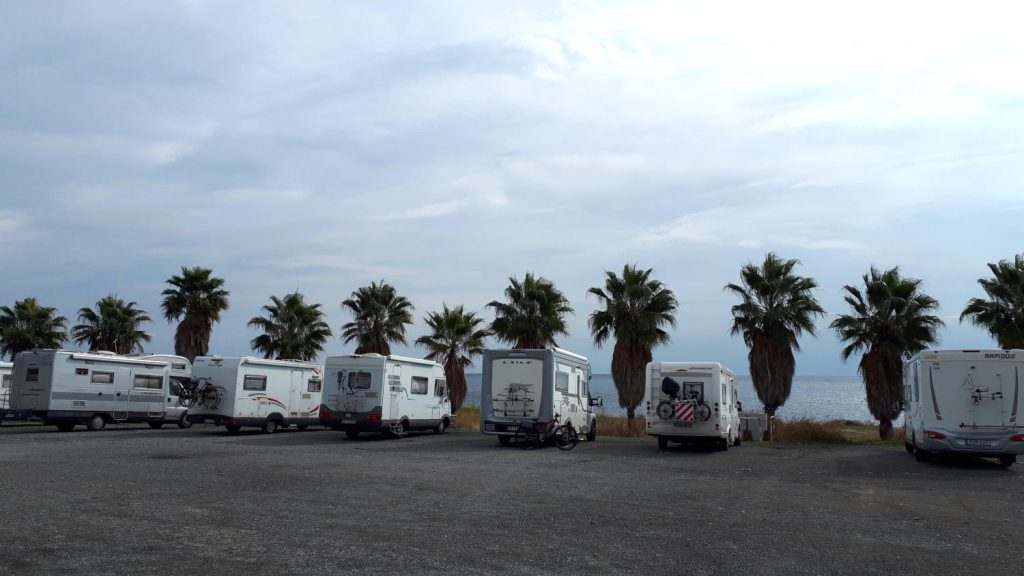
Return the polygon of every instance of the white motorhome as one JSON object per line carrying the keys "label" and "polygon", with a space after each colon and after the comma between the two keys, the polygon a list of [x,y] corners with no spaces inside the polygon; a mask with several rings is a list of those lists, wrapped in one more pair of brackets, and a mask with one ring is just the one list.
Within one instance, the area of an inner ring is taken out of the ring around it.
{"label": "white motorhome", "polygon": [[739,414],[742,408],[737,396],[735,373],[716,362],[652,362],[647,364],[645,374],[645,397],[647,434],[658,438],[659,449],[666,449],[670,442],[710,442],[720,450],[727,450],[730,444],[737,446],[741,443]]}
{"label": "white motorhome", "polygon": [[323,403],[320,409],[320,421],[333,429],[345,431],[349,438],[354,439],[362,432],[382,432],[394,437],[401,437],[413,430],[431,430],[440,435],[452,424],[451,408],[443,366],[433,361],[390,355],[360,354],[328,357],[325,364],[325,377],[328,383],[323,395]]}
{"label": "white motorhome", "polygon": [[508,444],[515,435],[524,421],[548,420],[557,417],[562,424],[571,423],[580,435],[591,441],[596,440],[597,420],[591,406],[600,405],[601,398],[591,398],[589,391],[591,369],[587,358],[561,349],[504,349],[484,351],[482,363],[481,406],[481,433],[497,436],[500,443]]}
{"label": "white motorhome", "polygon": [[58,350],[32,350],[18,354],[14,363],[10,403],[12,409],[29,413],[64,431],[71,431],[76,424],[85,424],[89,430],[101,430],[109,423],[162,422],[166,415],[166,399],[171,365],[164,360],[125,356],[109,353],[87,353]]}
{"label": "white motorhome", "polygon": [[182,388],[191,382],[192,374],[192,365],[187,358],[175,355],[146,355],[140,357],[149,360],[158,360],[167,362],[169,366],[168,389],[165,398],[165,417],[163,421],[149,421],[149,425],[154,429],[159,428],[166,423],[174,423],[180,428],[187,428],[192,425],[188,417],[188,410],[179,400]]}
{"label": "white motorhome", "polygon": [[926,350],[911,358],[904,366],[905,432],[906,449],[922,461],[937,453],[959,453],[998,459],[1003,466],[1012,465],[1024,449],[1024,350]]}
{"label": "white motorhome", "polygon": [[202,356],[196,358],[193,367],[193,378],[200,388],[209,383],[218,391],[216,405],[193,405],[190,409],[189,420],[194,423],[207,422],[225,426],[229,433],[236,433],[243,427],[258,427],[268,434],[292,425],[303,431],[309,425],[319,423],[318,413],[321,402],[322,379],[320,366],[314,363],[291,360],[272,360],[249,357],[228,357]]}
{"label": "white motorhome", "polygon": [[9,399],[12,379],[13,363],[9,362],[0,362],[0,421],[4,418],[8,409],[10,408]]}

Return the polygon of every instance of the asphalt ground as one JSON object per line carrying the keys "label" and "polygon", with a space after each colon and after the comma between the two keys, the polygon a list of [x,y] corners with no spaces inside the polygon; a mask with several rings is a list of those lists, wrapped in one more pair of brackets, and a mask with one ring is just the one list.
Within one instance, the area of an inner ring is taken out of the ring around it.
{"label": "asphalt ground", "polygon": [[888,574],[1024,574],[1024,464],[1005,469],[988,460],[967,458],[920,464],[900,448],[745,444],[724,453],[677,448],[659,451],[653,438],[600,438],[566,453],[549,447],[532,451],[500,446],[494,438],[466,431],[393,440],[366,437],[352,442],[341,433],[319,429],[228,435],[214,427],[152,430],[138,426],[68,433],[5,424],[0,430],[0,574],[223,574],[228,575],[415,574]]}

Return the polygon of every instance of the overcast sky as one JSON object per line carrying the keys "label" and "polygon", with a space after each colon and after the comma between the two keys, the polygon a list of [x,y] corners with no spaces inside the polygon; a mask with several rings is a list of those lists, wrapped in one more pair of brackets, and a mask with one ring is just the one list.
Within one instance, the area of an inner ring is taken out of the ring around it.
{"label": "overcast sky", "polygon": [[[4,2],[0,17],[0,305],[33,295],[71,319],[109,293],[137,302],[153,316],[151,351],[172,351],[174,326],[160,318],[160,291],[183,264],[212,267],[231,293],[231,307],[213,333],[213,353],[246,355],[255,332],[245,326],[271,296],[298,290],[321,304],[336,335],[349,319],[339,302],[360,286],[386,279],[417,306],[408,341],[424,334],[423,313],[459,303],[491,319],[484,304],[501,296],[510,276],[533,272],[554,281],[577,310],[561,346],[591,357],[596,372],[608,372],[611,345],[595,350],[585,323],[597,303],[585,293],[627,262],[652,269],[679,297],[678,327],[657,360],[717,360],[747,374],[746,348],[729,334],[731,297],[721,290],[747,261],[760,261],[768,250],[802,262],[799,272],[819,280],[818,297],[829,314],[798,358],[798,375],[853,375],[857,361],[844,365],[827,323],[846,308],[839,291],[873,266],[900,266],[942,304],[944,348],[995,346],[983,331],[956,321],[990,263],[1024,251],[1024,37],[1019,3],[809,2],[251,2]],[[333,337],[325,354],[348,353],[354,348]],[[423,350],[398,346],[395,352],[422,356]]]}

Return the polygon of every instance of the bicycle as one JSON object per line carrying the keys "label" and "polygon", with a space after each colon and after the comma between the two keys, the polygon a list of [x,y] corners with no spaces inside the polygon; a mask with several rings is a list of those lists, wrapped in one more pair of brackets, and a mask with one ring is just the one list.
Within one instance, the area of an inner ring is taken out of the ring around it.
{"label": "bicycle", "polygon": [[215,409],[219,404],[221,400],[221,392],[212,383],[208,378],[197,378],[188,383],[183,383],[181,391],[179,395],[179,404],[187,408],[194,405],[211,409]]}
{"label": "bicycle", "polygon": [[560,415],[556,414],[554,419],[540,420],[530,420],[522,422],[515,436],[516,444],[523,449],[530,450],[544,444],[551,443],[562,450],[571,450],[578,444],[579,440],[578,434],[571,422],[560,424]]}

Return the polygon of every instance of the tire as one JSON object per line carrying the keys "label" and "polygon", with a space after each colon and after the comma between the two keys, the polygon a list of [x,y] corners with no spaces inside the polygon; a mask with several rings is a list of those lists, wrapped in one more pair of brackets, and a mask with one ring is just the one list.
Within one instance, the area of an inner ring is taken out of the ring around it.
{"label": "tire", "polygon": [[552,438],[553,442],[557,448],[568,451],[576,447],[579,441],[578,433],[572,428],[563,424],[557,428]]}
{"label": "tire", "polygon": [[177,426],[182,429],[186,429],[192,427],[192,422],[188,418],[187,412],[182,414],[180,418],[178,419]]}
{"label": "tire", "polygon": [[909,443],[905,443],[905,450],[909,453],[913,454],[915,449],[913,445]]}
{"label": "tire", "polygon": [[594,419],[591,424],[586,435],[586,441],[591,442],[596,441],[597,433],[597,421],[598,420]]}
{"label": "tire", "polygon": [[432,430],[435,435],[439,435],[444,434],[446,429],[446,425],[444,419]]}
{"label": "tire", "polygon": [[998,458],[1000,466],[1004,467],[1008,467],[1013,465],[1016,461],[1016,455],[1003,455]]}
{"label": "tire", "polygon": [[267,434],[271,434],[276,433],[280,425],[278,421],[273,419],[269,419],[261,428],[263,432]]}
{"label": "tire", "polygon": [[153,429],[161,429],[164,423],[162,422],[155,421],[152,421],[148,422],[149,427]]}
{"label": "tire", "polygon": [[241,430],[241,426],[239,425],[225,425],[226,431],[227,429],[228,434],[237,434]]}
{"label": "tire", "polygon": [[500,445],[506,446],[510,444],[512,438],[506,435],[500,435],[497,437]]}
{"label": "tire", "polygon": [[360,432],[357,430],[353,430],[349,429],[351,430],[345,430],[345,433],[348,439],[353,440],[358,439]]}
{"label": "tire", "polygon": [[719,439],[716,443],[715,447],[716,451],[728,451],[729,446],[730,442],[727,438],[725,439]]}
{"label": "tire", "polygon": [[106,424],[105,418],[101,415],[95,414],[88,420],[87,425],[87,429],[91,431],[100,431],[104,429]]}
{"label": "tire", "polygon": [[665,450],[668,448],[669,442],[668,438],[664,436],[658,436],[658,446],[660,450]]}
{"label": "tire", "polygon": [[737,447],[741,445],[742,441],[741,434],[737,434],[734,439],[733,442],[733,446]]}
{"label": "tire", "polygon": [[296,425],[296,429],[299,431],[303,431],[307,429],[309,425],[303,424],[299,425]]}
{"label": "tire", "polygon": [[932,460],[932,455],[926,450],[919,448],[915,447],[914,453],[915,459],[919,462],[928,462]]}
{"label": "tire", "polygon": [[61,432],[68,432],[72,431],[75,427],[75,423],[69,422],[56,422],[56,428]]}

